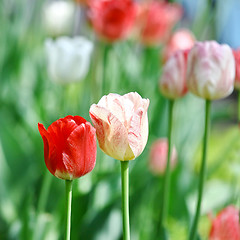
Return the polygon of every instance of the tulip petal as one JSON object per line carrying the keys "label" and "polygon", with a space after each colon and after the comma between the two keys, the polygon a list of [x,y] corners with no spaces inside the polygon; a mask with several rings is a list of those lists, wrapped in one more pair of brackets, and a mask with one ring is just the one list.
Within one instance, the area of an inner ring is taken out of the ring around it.
{"label": "tulip petal", "polygon": [[107,154],[118,160],[130,160],[136,158],[132,151],[129,145],[128,139],[128,135],[127,130],[121,121],[114,115],[108,110],[103,107],[93,104],[90,109],[90,115],[94,125],[95,126],[100,148]]}

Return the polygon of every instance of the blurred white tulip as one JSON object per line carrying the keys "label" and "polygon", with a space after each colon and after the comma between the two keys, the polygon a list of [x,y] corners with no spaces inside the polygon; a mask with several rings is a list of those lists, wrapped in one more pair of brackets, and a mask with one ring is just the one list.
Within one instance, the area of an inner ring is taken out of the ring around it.
{"label": "blurred white tulip", "polygon": [[79,81],[85,78],[88,72],[89,68],[91,55],[93,48],[93,43],[87,39],[83,37],[76,37],[72,38],[66,37],[60,37],[55,40],[47,39],[45,43],[47,59],[48,63],[48,69],[49,77],[54,81],[60,83],[67,83]]}
{"label": "blurred white tulip", "polygon": [[46,31],[49,36],[54,36],[67,35],[71,33],[73,29],[75,11],[76,7],[74,3],[74,2],[69,1],[65,1],[59,0],[61,1],[53,1],[45,5],[43,12],[43,21],[44,27]]}

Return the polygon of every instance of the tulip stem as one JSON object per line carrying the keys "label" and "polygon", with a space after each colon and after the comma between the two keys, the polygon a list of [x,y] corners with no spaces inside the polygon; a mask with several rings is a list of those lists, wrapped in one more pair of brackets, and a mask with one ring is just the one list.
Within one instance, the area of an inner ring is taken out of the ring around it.
{"label": "tulip stem", "polygon": [[66,183],[65,188],[66,186],[66,227],[65,240],[70,240],[70,236],[71,222],[71,210],[72,194],[72,180],[66,180],[65,183]]}
{"label": "tulip stem", "polygon": [[110,49],[110,45],[106,44],[104,44],[103,47],[103,62],[102,75],[103,73],[102,80],[102,95],[108,94],[106,93],[108,92],[107,85],[108,84],[107,73],[106,75],[107,71],[108,67],[107,68],[108,60],[108,54]]}
{"label": "tulip stem", "polygon": [[168,127],[168,150],[167,163],[164,176],[163,183],[163,193],[162,206],[160,218],[160,228],[162,232],[164,227],[165,223],[168,213],[169,194],[170,186],[171,175],[170,168],[171,155],[172,141],[172,128],[173,116],[174,100],[169,100],[169,104],[168,121],[169,122]]}
{"label": "tulip stem", "polygon": [[198,224],[201,210],[201,206],[203,191],[205,177],[206,167],[207,152],[208,140],[209,131],[210,119],[210,112],[211,102],[210,100],[206,100],[205,113],[205,126],[203,142],[202,162],[201,165],[199,180],[198,197],[198,199],[196,209],[195,216],[192,227],[190,232],[189,239],[190,240],[194,240],[196,239],[197,231]]}
{"label": "tulip stem", "polygon": [[122,212],[123,230],[123,240],[130,240],[130,234],[129,215],[129,161],[120,161],[121,163],[121,175],[122,193]]}

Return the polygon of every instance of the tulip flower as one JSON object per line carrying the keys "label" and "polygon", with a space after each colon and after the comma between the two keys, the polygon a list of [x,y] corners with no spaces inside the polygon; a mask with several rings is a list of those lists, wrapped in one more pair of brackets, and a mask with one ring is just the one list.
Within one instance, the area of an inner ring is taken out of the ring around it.
{"label": "tulip flower", "polygon": [[[156,140],[152,145],[150,149],[149,167],[150,167],[151,172],[156,175],[160,175],[164,174],[167,165],[168,151],[168,142],[167,138],[163,138]],[[175,147],[173,145],[171,153],[170,162],[171,169],[174,169],[176,165],[177,159],[177,151]]]}
{"label": "tulip flower", "polygon": [[98,103],[92,105],[89,112],[94,126],[96,129],[97,138],[101,149],[108,155],[121,161],[122,198],[123,228],[123,240],[130,240],[129,213],[129,196],[128,192],[129,186],[129,161],[134,159],[141,154],[147,142],[148,136],[148,122],[147,111],[149,104],[149,99],[142,99],[140,95],[135,92],[131,92],[122,96],[110,93],[109,95],[102,97]]}
{"label": "tulip flower", "polygon": [[220,212],[212,222],[209,235],[209,240],[239,240],[240,238],[239,214],[239,210],[236,207],[232,206],[228,206]]}
{"label": "tulip flower", "polygon": [[187,84],[190,91],[196,95],[205,99],[212,100],[216,99],[220,99],[226,97],[232,93],[235,75],[235,64],[233,54],[231,49],[228,45],[224,44],[221,45],[214,41],[208,41],[206,42],[197,42],[191,50],[189,54],[188,61],[187,80]]}
{"label": "tulip flower", "polygon": [[237,90],[240,90],[240,49],[236,50],[233,50],[234,57],[235,61],[235,69],[236,67],[235,80],[234,85]]}
{"label": "tulip flower", "polygon": [[194,46],[195,40],[195,38],[192,32],[187,29],[179,29],[179,30],[173,33],[173,34],[168,41],[166,46],[164,49],[163,54],[164,62],[166,62],[170,57],[172,55],[176,52],[180,50],[186,50],[190,49]]}
{"label": "tulip flower", "polygon": [[67,116],[52,123],[46,130],[43,124],[38,123],[38,128],[43,140],[44,146],[44,155],[45,163],[49,171],[56,177],[66,180],[66,198],[67,202],[66,206],[66,221],[67,225],[66,230],[65,240],[70,240],[71,205],[72,191],[72,180],[80,177],[92,171],[95,165],[96,159],[96,141],[95,130],[90,123],[80,116]]}
{"label": "tulip flower", "polygon": [[226,44],[221,45],[214,41],[207,42],[197,42],[191,50],[188,57],[187,84],[190,91],[196,95],[205,99],[206,99],[205,108],[205,126],[203,142],[202,158],[198,191],[198,197],[195,215],[192,227],[189,236],[189,240],[195,240],[200,213],[206,168],[207,151],[210,119],[210,110],[211,100],[218,99],[226,97],[232,93],[235,75],[235,64],[233,54],[231,48]]}
{"label": "tulip flower", "polygon": [[138,20],[137,25],[139,29],[141,42],[145,45],[150,46],[158,45],[166,41],[169,36],[171,31],[175,24],[179,21],[182,16],[183,11],[181,6],[176,3],[168,3],[165,1],[157,1],[156,0],[152,1],[145,2],[141,5],[139,5],[139,9]]}
{"label": "tulip flower", "polygon": [[58,83],[69,83],[79,81],[85,78],[88,72],[89,68],[91,55],[93,48],[93,43],[85,38],[83,37],[67,38],[69,37],[61,37],[55,40],[47,39],[45,43],[46,48],[46,52],[48,64],[48,71],[50,78],[54,81]]}
{"label": "tulip flower", "polygon": [[172,99],[183,97],[187,92],[188,91],[186,81],[187,64],[188,50],[182,51],[179,50],[174,54],[170,57],[164,66],[163,71],[163,73],[160,80],[160,89],[162,94],[166,97]]}
{"label": "tulip flower", "polygon": [[169,189],[171,176],[170,169],[171,162],[172,140],[172,129],[173,115],[174,105],[175,99],[182,97],[186,94],[188,90],[186,84],[187,59],[189,50],[179,50],[170,57],[166,63],[163,69],[163,73],[159,83],[161,92],[163,95],[169,99],[168,125],[168,137],[169,145],[167,157],[167,162],[166,167],[164,170],[164,180],[162,198],[163,198],[162,202],[160,220],[160,226],[156,226],[161,230],[160,234],[160,238],[163,238],[165,221],[167,217],[168,211],[168,207]]}
{"label": "tulip flower", "polygon": [[147,111],[149,104],[149,99],[142,99],[140,95],[132,92],[121,96],[117,94],[110,94],[101,98],[98,104],[93,104],[90,109],[90,114],[93,124],[96,129],[96,132],[100,148],[107,154],[112,157],[119,160],[124,161],[132,160],[141,154],[147,142],[148,136],[148,122]]}
{"label": "tulip flower", "polygon": [[136,4],[131,0],[89,0],[89,17],[93,27],[100,39],[101,39],[107,42],[113,42],[124,39],[127,37],[131,30],[135,21],[136,13]]}
{"label": "tulip flower", "polygon": [[240,123],[240,49],[236,50],[233,50],[233,54],[235,59],[235,65],[236,71],[235,76],[235,80],[234,85],[236,90],[237,88],[238,92],[238,120]]}
{"label": "tulip flower", "polygon": [[44,6],[43,17],[43,21],[44,27],[48,35],[53,37],[65,35],[69,35],[73,29],[75,6],[73,2],[60,0],[61,1],[52,1]]}

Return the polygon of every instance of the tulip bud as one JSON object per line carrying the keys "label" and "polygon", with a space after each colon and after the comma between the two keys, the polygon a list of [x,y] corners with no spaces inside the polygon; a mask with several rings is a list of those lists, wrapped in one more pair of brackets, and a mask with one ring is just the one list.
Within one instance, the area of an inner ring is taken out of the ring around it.
{"label": "tulip bud", "polygon": [[236,50],[233,51],[233,52],[235,60],[236,73],[235,77],[235,81],[234,85],[236,89],[240,90],[240,49]]}
{"label": "tulip bud", "polygon": [[[163,175],[165,171],[167,165],[168,151],[168,140],[165,138],[161,138],[163,139],[159,139],[152,144],[150,151],[149,167],[152,173],[156,175]],[[173,146],[172,149],[170,160],[170,166],[172,170],[175,168],[177,161],[177,152],[175,146]]]}
{"label": "tulip bud", "polygon": [[206,42],[197,42],[191,50],[188,57],[187,82],[188,87],[190,91],[196,95],[205,99],[211,100],[218,99],[226,97],[232,93],[235,75],[235,64],[233,54],[231,49],[228,45],[224,44],[221,45],[214,41],[208,41]]}
{"label": "tulip bud", "polygon": [[134,159],[141,154],[147,142],[148,136],[148,120],[147,111],[149,104],[149,99],[142,99],[138,93],[131,92],[122,96],[110,93],[109,95],[103,96],[97,104],[93,104],[90,109],[90,114],[93,124],[96,129],[96,132],[100,148],[107,154],[112,157],[119,160],[125,161]]}
{"label": "tulip bud", "polygon": [[99,37],[104,40],[108,42],[112,42],[120,40],[126,38],[133,26],[135,20],[136,14],[136,4],[131,0],[89,0],[89,16],[93,27]]}
{"label": "tulip bud", "polygon": [[181,29],[172,34],[164,50],[163,57],[166,62],[170,57],[172,55],[179,50],[184,50],[191,49],[193,46],[195,42],[195,38],[193,34],[193,33],[186,29]]}
{"label": "tulip bud", "polygon": [[44,146],[44,155],[45,163],[49,171],[55,176],[62,179],[68,180],[72,180],[80,177],[84,175],[93,170],[96,160],[96,150],[97,152],[95,130],[93,126],[83,118],[79,116],[67,116],[64,118],[62,118],[52,123],[46,130],[43,124],[38,123],[38,128],[43,140]]}
{"label": "tulip bud", "polygon": [[70,34],[73,28],[75,6],[73,2],[59,0],[61,1],[53,1],[49,3],[44,7],[43,18],[44,27],[48,35],[54,37],[62,35],[66,35]]}
{"label": "tulip bud", "polygon": [[139,15],[137,24],[139,28],[141,42],[145,45],[151,46],[154,45],[158,45],[166,41],[173,27],[182,16],[182,9],[180,5],[176,3],[172,4],[173,3],[168,3],[164,1],[149,1],[139,5]]}
{"label": "tulip bud", "polygon": [[90,59],[93,48],[93,43],[85,38],[83,37],[67,38],[69,37],[59,37],[56,41],[48,39],[45,44],[48,63],[48,72],[51,79],[56,82],[61,83],[66,83],[75,82],[81,80],[85,78],[88,72],[90,63]]}
{"label": "tulip bud", "polygon": [[160,87],[162,94],[168,98],[173,99],[179,98],[183,96],[187,93],[186,79],[187,63],[188,50],[184,50],[186,51],[179,51],[172,55],[167,62],[164,67],[162,76],[160,80]]}
{"label": "tulip bud", "polygon": [[212,223],[209,235],[209,240],[239,240],[240,238],[239,216],[239,210],[233,206],[228,206],[219,213],[216,218],[212,220]]}

